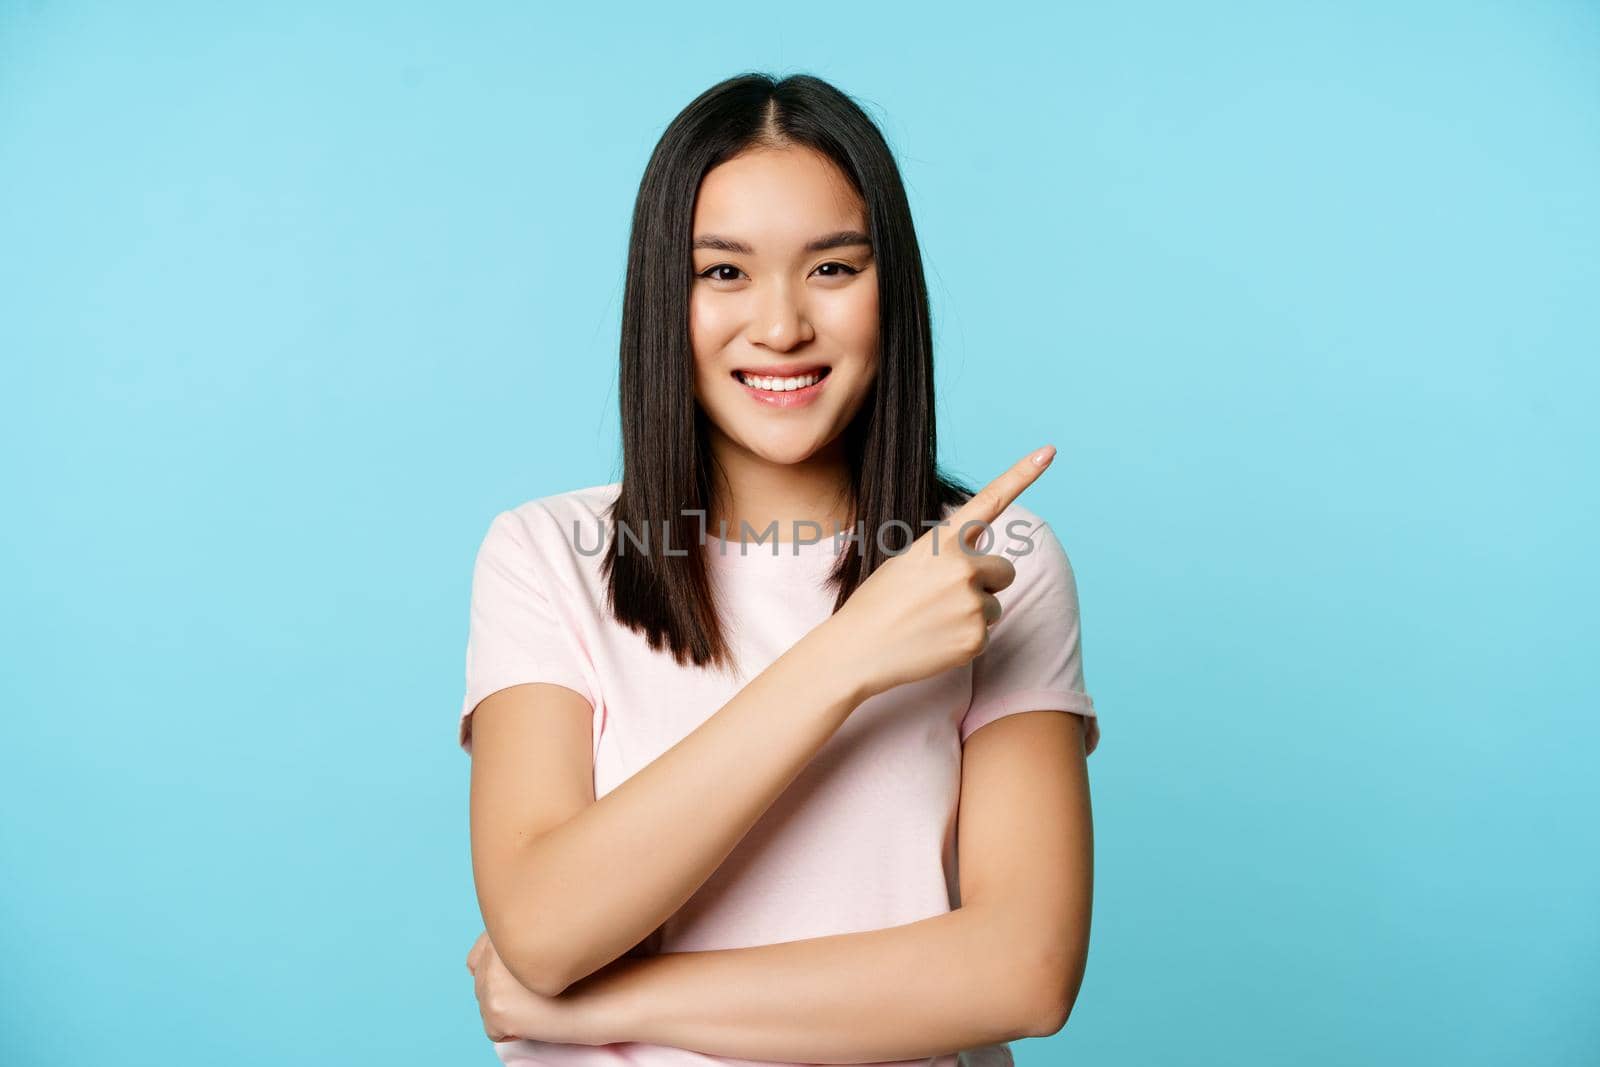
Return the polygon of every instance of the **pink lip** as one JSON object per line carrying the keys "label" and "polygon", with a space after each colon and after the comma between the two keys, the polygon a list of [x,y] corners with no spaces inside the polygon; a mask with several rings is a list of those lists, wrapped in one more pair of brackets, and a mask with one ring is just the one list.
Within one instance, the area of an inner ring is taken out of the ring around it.
{"label": "pink lip", "polygon": [[782,392],[774,392],[762,390],[748,385],[741,381],[734,375],[734,380],[746,393],[759,402],[781,408],[803,407],[816,399],[831,377],[830,373],[806,388]]}

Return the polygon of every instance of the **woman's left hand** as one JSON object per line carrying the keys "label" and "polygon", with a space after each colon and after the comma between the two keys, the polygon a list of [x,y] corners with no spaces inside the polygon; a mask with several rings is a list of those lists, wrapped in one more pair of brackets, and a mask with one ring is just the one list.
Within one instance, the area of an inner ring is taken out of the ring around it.
{"label": "woman's left hand", "polygon": [[474,977],[476,993],[486,1035],[493,1041],[507,1041],[521,1038],[552,1042],[585,1043],[584,1019],[575,999],[543,996],[526,989],[505,966],[485,931],[477,940],[467,956],[467,967]]}

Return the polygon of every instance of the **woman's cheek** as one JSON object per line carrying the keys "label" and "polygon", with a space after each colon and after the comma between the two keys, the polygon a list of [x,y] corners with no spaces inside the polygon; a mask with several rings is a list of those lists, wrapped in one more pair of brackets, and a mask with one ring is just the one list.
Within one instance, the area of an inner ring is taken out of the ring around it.
{"label": "woman's cheek", "polygon": [[740,314],[740,294],[717,291],[704,282],[700,282],[691,290],[689,304],[691,321],[712,331],[725,331],[731,327],[734,319]]}
{"label": "woman's cheek", "polygon": [[841,294],[841,299],[828,307],[832,335],[844,341],[851,355],[864,361],[872,361],[877,349],[879,328],[877,294],[875,287],[856,286]]}
{"label": "woman's cheek", "polygon": [[710,325],[703,301],[691,299],[689,311],[691,343],[696,359],[704,361],[714,350],[710,340]]}

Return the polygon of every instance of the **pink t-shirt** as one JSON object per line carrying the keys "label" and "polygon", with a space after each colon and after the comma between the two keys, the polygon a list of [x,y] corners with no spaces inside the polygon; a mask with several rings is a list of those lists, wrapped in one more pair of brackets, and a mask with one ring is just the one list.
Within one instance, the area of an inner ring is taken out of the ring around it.
{"label": "pink t-shirt", "polygon": [[[1004,609],[985,652],[968,665],[877,695],[859,706],[693,896],[665,924],[651,945],[664,953],[742,947],[897,926],[946,912],[960,903],[955,851],[962,745],[974,730],[1002,716],[1034,709],[1084,714],[1091,751],[1100,736],[1094,706],[1083,681],[1077,593],[1069,560],[1053,532],[1034,513],[1014,502],[993,525],[993,541],[978,547],[1013,560],[1017,580],[997,595]],[[459,744],[471,753],[470,714],[481,700],[499,689],[526,682],[553,682],[582,694],[593,707],[594,795],[602,796],[665,752],[731,699],[747,682],[831,614],[834,594],[821,583],[846,542],[802,528],[799,542],[786,522],[764,545],[711,538],[705,550],[724,605],[724,629],[743,671],[737,676],[681,665],[609,616],[599,570],[607,507],[618,495],[620,482],[534,499],[495,516],[475,560]],[[563,1067],[699,1067],[756,1062],[632,1042],[597,1047],[517,1040],[494,1044],[502,1062]],[[1007,1044],[962,1051],[961,1067],[1007,1067],[1013,1062]],[[933,1067],[958,1067],[953,1054],[926,1060]],[[953,549],[948,525],[939,534],[940,551]]]}

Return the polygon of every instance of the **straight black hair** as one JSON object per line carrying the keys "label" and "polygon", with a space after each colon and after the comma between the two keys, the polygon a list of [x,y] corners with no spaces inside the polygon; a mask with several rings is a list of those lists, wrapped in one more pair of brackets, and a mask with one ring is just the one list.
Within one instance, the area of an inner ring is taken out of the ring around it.
{"label": "straight black hair", "polygon": [[[651,649],[666,647],[680,664],[732,666],[732,654],[722,631],[704,551],[703,517],[710,514],[713,486],[706,416],[694,397],[694,359],[689,327],[689,301],[693,277],[692,218],[701,181],[710,170],[747,149],[808,146],[834,161],[863,199],[877,267],[880,321],[879,371],[868,399],[843,433],[851,474],[852,527],[862,540],[843,551],[828,578],[839,608],[872,571],[973,494],[971,488],[938,471],[931,322],[923,264],[897,162],[878,128],[854,99],[816,76],[746,73],[720,82],[697,97],[668,125],[645,168],[633,214],[622,316],[619,387],[624,465],[620,494],[609,510],[610,546],[601,563],[614,618],[647,637]],[[890,528],[906,535],[886,552],[878,533]]]}

